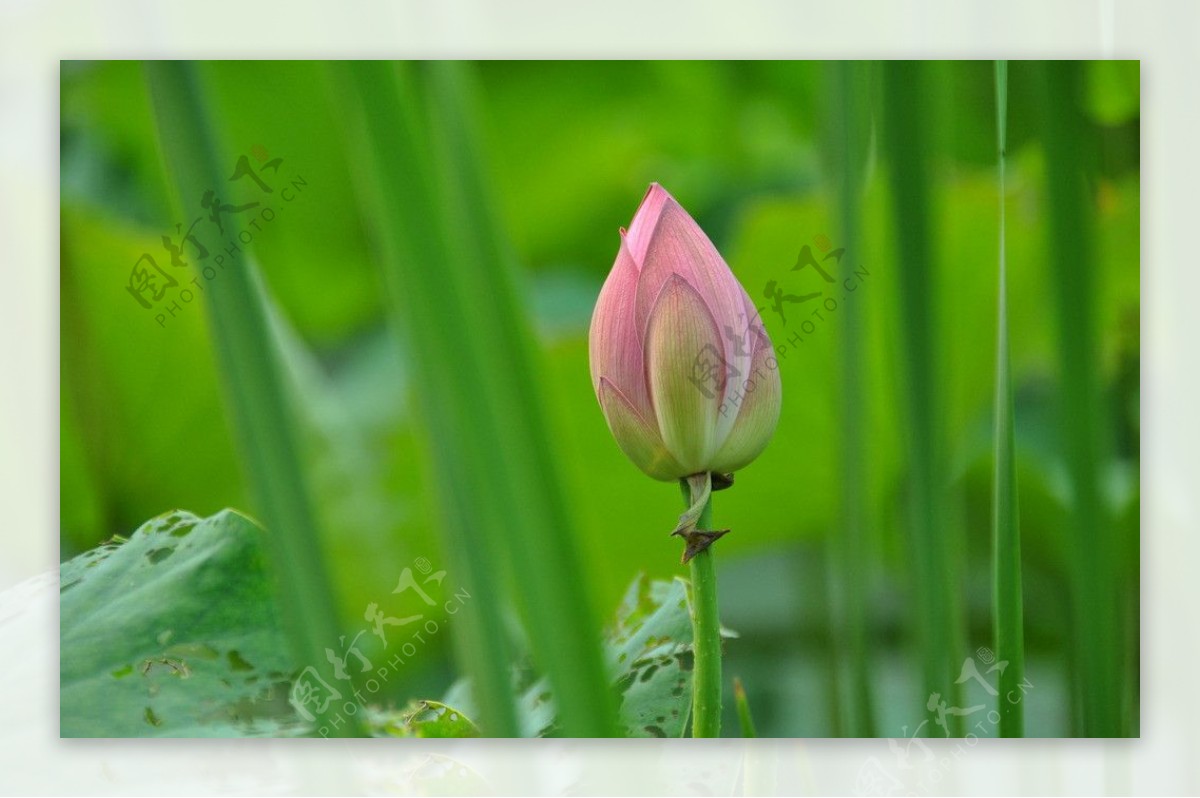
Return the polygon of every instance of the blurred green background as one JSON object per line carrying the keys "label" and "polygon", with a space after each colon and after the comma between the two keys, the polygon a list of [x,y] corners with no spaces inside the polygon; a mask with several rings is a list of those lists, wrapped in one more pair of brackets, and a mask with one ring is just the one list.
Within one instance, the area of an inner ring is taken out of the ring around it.
{"label": "blurred green background", "polygon": [[[854,300],[863,320],[862,406],[848,419],[838,391],[841,327],[834,313],[818,322],[808,305],[788,305],[788,323],[767,309],[763,320],[782,355],[783,413],[773,443],[714,503],[717,525],[734,530],[717,546],[722,621],[741,636],[727,644],[725,672],[743,679],[761,736],[850,734],[838,685],[845,667],[830,651],[840,623],[831,604],[831,546],[839,537],[838,496],[854,495],[866,532],[853,572],[863,592],[875,735],[905,737],[927,717],[914,650],[913,572],[903,517],[908,483],[899,310],[903,280],[874,71],[863,87],[870,123],[862,155],[861,234],[847,244],[838,211],[839,166],[827,142],[838,96],[825,63],[606,63],[492,62],[471,65],[485,170],[501,225],[520,262],[521,295],[537,335],[536,372],[597,619],[607,618],[638,571],[662,578],[683,574],[677,541],[667,538],[680,509],[678,488],[645,478],[616,448],[598,408],[588,377],[587,330],[595,298],[647,183],[658,181],[698,220],[756,301],[773,279],[789,291],[818,290],[811,271],[790,271],[802,247],[848,246],[837,277],[862,272]],[[223,165],[253,150],[283,160],[278,174],[302,177],[307,186],[253,243],[304,431],[304,461],[316,500],[341,623],[348,632],[362,625],[362,607],[391,591],[400,568],[419,557],[447,561],[414,406],[412,355],[390,330],[384,280],[356,184],[367,164],[326,64],[303,62],[220,62],[200,65]],[[142,64],[63,62],[61,92],[61,556],[65,560],[172,508],[204,515],[249,505],[225,410],[205,310],[198,298],[161,323],[126,291],[130,269],[144,252],[161,252],[163,235],[178,236]],[[956,661],[984,658],[991,643],[991,439],[995,362],[997,233],[996,116],[991,62],[926,64],[918,125],[929,153],[928,218],[934,282],[928,299],[937,316],[939,422],[947,445],[946,530],[962,572],[952,576],[966,623]],[[1013,62],[1010,68],[1007,177],[1009,305],[1023,552],[1027,675],[1026,733],[1034,737],[1079,734],[1078,657],[1071,654],[1071,488],[1055,406],[1059,393],[1044,103],[1039,103],[1040,65]],[[1122,670],[1123,734],[1137,734],[1139,410],[1139,67],[1135,61],[1083,64],[1074,98],[1082,123],[1076,143],[1085,175],[1096,360],[1105,400],[1101,495],[1112,519]],[[440,638],[387,687],[393,701],[439,693],[458,674],[448,640]],[[861,430],[866,464],[861,485],[839,481],[839,432],[847,423]],[[437,323],[471,329],[472,319],[447,313]],[[728,700],[726,730],[737,729]]]}

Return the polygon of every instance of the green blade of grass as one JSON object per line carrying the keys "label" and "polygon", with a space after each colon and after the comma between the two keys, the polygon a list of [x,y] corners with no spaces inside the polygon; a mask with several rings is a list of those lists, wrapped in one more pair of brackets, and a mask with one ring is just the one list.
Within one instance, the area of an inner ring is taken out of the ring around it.
{"label": "green blade of grass", "polygon": [[406,89],[392,64],[362,63],[339,68],[360,105],[377,169],[375,221],[383,243],[399,321],[408,333],[419,379],[418,406],[426,423],[426,447],[437,471],[449,548],[457,551],[487,607],[464,660],[492,705],[482,713],[491,734],[512,734],[511,701],[501,700],[501,675],[510,665],[498,618],[502,583],[512,587],[537,664],[551,680],[563,733],[573,736],[605,736],[615,733],[615,712],[601,653],[599,630],[584,579],[538,384],[539,368],[517,284],[516,268],[494,216],[480,158],[475,149],[468,82],[457,64],[430,64],[420,67],[416,92]]}
{"label": "green blade of grass", "polygon": [[484,473],[486,433],[472,406],[471,346],[464,326],[452,322],[462,310],[440,220],[433,210],[438,207],[437,189],[429,165],[431,157],[418,98],[410,76],[385,63],[356,62],[332,66],[336,86],[349,118],[357,122],[368,169],[359,175],[368,225],[379,248],[394,321],[411,354],[416,387],[412,397],[426,460],[432,468],[444,549],[457,578],[477,600],[460,611],[455,638],[460,664],[472,681],[481,727],[488,736],[511,737],[519,735],[510,679],[513,652],[506,635],[501,566],[503,554],[496,545],[501,519],[492,511],[501,504],[493,481]]}
{"label": "green blade of grass", "polygon": [[1014,410],[1008,335],[1005,192],[1007,104],[1007,61],[997,61],[995,71],[997,118],[999,204],[999,249],[994,427],[993,532],[993,610],[995,651],[997,658],[1009,664],[1000,672],[998,706],[1000,715],[999,734],[1004,737],[1019,737],[1023,735],[1023,701],[1008,698],[1021,696],[1024,676],[1023,614],[1020,534],[1017,483],[1014,447]]}
{"label": "green blade of grass", "polygon": [[1086,190],[1084,154],[1078,142],[1085,140],[1079,100],[1082,89],[1080,65],[1073,62],[1051,62],[1038,69],[1045,153],[1050,237],[1048,243],[1056,316],[1061,442],[1071,487],[1069,572],[1072,588],[1073,679],[1078,683],[1079,715],[1084,736],[1116,736],[1122,733],[1120,715],[1121,619],[1114,590],[1116,570],[1112,526],[1102,500],[1100,474],[1109,452],[1102,430],[1105,417],[1098,364],[1099,340],[1097,335],[1095,269],[1090,198]]}
{"label": "green blade of grass", "polygon": [[[279,356],[272,344],[258,274],[252,262],[236,243],[227,248],[219,277],[208,281],[203,292],[226,402],[244,474],[255,509],[264,522],[288,638],[297,661],[316,670],[330,686],[339,683],[325,654],[326,647],[337,645],[338,633],[333,595],[323,561],[316,512],[299,457],[299,435]],[[161,61],[145,64],[162,153],[173,184],[176,211],[194,214],[205,191],[226,185],[227,178],[204,100],[204,87],[193,63]],[[340,701],[317,715],[319,726],[330,736],[359,734],[355,713],[343,713]]]}
{"label": "green blade of grass", "polygon": [[[915,62],[888,62],[883,69],[883,116],[898,253],[898,284],[900,299],[900,338],[903,355],[901,376],[907,424],[906,436],[909,489],[909,527],[915,567],[916,633],[922,664],[922,707],[935,695],[954,706],[961,689],[955,684],[963,648],[958,583],[960,571],[947,514],[940,421],[943,384],[938,362],[937,331],[934,316],[937,283],[929,234],[930,194],[928,185],[926,129],[930,126],[923,65]],[[954,715],[950,719],[953,733],[962,734],[962,718]]]}
{"label": "green blade of grass", "polygon": [[734,676],[733,683],[733,688],[739,722],[743,738],[756,738],[757,735],[746,693],[740,678]]}
{"label": "green blade of grass", "polygon": [[[839,427],[838,522],[829,547],[834,563],[830,577],[833,638],[838,675],[840,726],[849,736],[870,737],[875,735],[866,612],[871,564],[863,488],[868,482],[862,423],[865,411],[862,383],[863,357],[862,309],[858,301],[839,304],[841,327],[839,337]],[[869,64],[842,61],[827,65],[830,103],[829,149],[835,167],[840,226],[840,245],[847,249],[847,262],[861,263],[863,251],[859,207],[868,150]]]}
{"label": "green blade of grass", "polygon": [[484,358],[496,387],[489,404],[493,404],[501,456],[492,464],[507,476],[508,500],[516,511],[505,537],[512,545],[511,574],[537,661],[551,679],[564,733],[579,737],[611,736],[617,732],[615,704],[602,654],[600,630],[567,501],[545,399],[539,387],[543,365],[536,352],[525,302],[518,292],[516,261],[499,219],[478,143],[475,101],[477,94],[467,64],[439,61],[428,65],[431,94],[444,151],[440,160],[453,204],[470,234],[455,239],[464,246],[460,256],[477,271],[470,284],[474,306],[492,311],[491,332],[501,347]]}

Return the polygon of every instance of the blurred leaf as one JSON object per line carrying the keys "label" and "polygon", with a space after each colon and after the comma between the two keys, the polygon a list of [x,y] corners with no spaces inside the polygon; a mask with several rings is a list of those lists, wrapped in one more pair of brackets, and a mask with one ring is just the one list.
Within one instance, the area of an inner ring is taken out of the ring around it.
{"label": "blurred leaf", "polygon": [[611,267],[618,243],[617,227],[628,223],[636,202],[651,181],[661,182],[678,196],[689,196],[688,209],[710,233],[721,234],[733,222],[739,198],[756,190],[798,190],[816,182],[816,149],[807,133],[815,124],[810,104],[778,103],[779,96],[800,96],[807,100],[819,89],[819,64],[808,62],[607,62],[602,69],[587,62],[493,62],[480,70],[488,125],[485,130],[502,211],[515,244],[535,270],[563,265],[601,276]]}
{"label": "blurred leaf", "polygon": [[170,215],[170,202],[157,146],[152,112],[144,87],[144,76],[139,61],[63,61],[60,87],[61,139],[61,192],[64,202],[89,204],[109,219],[125,225],[132,223],[151,224]]}
{"label": "blurred leaf", "polygon": [[1140,62],[1136,60],[1096,60],[1086,64],[1086,109],[1093,119],[1105,125],[1117,125],[1137,118],[1140,113]]}
{"label": "blurred leaf", "polygon": [[77,416],[76,401],[73,392],[64,385],[60,385],[60,440],[59,465],[60,495],[69,498],[60,504],[60,520],[62,541],[61,556],[69,556],[72,549],[84,550],[104,536],[99,532],[103,527],[101,505],[103,498],[87,461],[86,444]]}
{"label": "blurred leaf", "polygon": [[[611,625],[605,632],[605,658],[613,687],[621,699],[619,717],[624,737],[680,737],[684,735],[691,702],[692,650],[692,632],[686,582],[681,579],[670,581],[652,580],[642,573],[629,586]],[[559,736],[562,732],[549,682],[543,677],[523,675],[519,670],[514,676],[514,687],[519,694],[517,705],[522,734],[526,736]],[[470,680],[463,679],[453,685],[442,701],[447,705],[463,707],[470,713],[475,704]],[[722,628],[723,637],[737,636]]]}
{"label": "blurred leaf", "polygon": [[[245,503],[227,424],[222,415],[218,384],[201,300],[193,294],[191,303],[180,302],[176,317],[141,308],[126,290],[131,268],[141,255],[161,248],[156,236],[169,232],[134,228],[71,203],[62,209],[62,282],[61,313],[64,477],[62,497],[64,536],[72,543],[65,552],[87,550],[118,531],[127,530],[170,507],[189,506],[204,514]],[[94,498],[77,492],[89,484],[96,486]],[[96,509],[81,513],[85,500]]]}
{"label": "blurred leaf", "polygon": [[295,733],[302,723],[287,700],[293,666],[277,624],[276,606],[266,577],[262,530],[246,517],[228,510],[204,519],[178,510],[147,522],[126,541],[111,542],[61,565],[60,684],[61,733],[65,737],[146,737],[266,736]]}
{"label": "blurred leaf", "polygon": [[414,702],[402,712],[384,712],[377,710],[369,710],[367,720],[369,726],[377,736],[431,738],[473,738],[481,736],[478,727],[460,710],[437,701],[422,700]]}
{"label": "blurred leaf", "polygon": [[224,61],[204,63],[201,67],[211,89],[214,119],[220,122],[220,139],[229,145],[220,155],[223,163],[234,164],[238,157],[260,146],[270,157],[283,159],[277,173],[301,176],[307,185],[295,201],[286,201],[277,189],[273,196],[263,197],[263,203],[277,210],[288,227],[288,235],[259,235],[254,242],[256,261],[277,300],[306,340],[324,349],[379,322],[383,311],[383,285],[368,253],[363,223],[357,212],[349,159],[357,154],[344,145],[335,93],[327,84],[325,65],[314,61]]}

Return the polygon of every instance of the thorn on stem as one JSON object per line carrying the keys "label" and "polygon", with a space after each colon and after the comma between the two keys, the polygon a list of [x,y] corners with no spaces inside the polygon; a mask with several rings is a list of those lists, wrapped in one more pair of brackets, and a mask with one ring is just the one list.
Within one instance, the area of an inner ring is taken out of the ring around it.
{"label": "thorn on stem", "polygon": [[727,534],[730,530],[703,531],[694,529],[690,531],[675,530],[672,535],[683,537],[686,542],[685,550],[681,558],[681,564],[686,564],[698,554],[706,550],[717,540]]}

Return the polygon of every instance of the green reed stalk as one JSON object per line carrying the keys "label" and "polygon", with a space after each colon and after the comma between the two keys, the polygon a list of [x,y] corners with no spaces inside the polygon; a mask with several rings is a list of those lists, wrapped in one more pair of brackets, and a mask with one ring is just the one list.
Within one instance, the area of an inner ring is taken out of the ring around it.
{"label": "green reed stalk", "polygon": [[456,256],[474,268],[467,296],[480,332],[474,339],[482,354],[481,365],[489,373],[486,400],[496,444],[489,473],[501,479],[508,495],[509,521],[500,540],[510,551],[509,570],[535,658],[552,684],[563,732],[577,738],[616,735],[616,705],[602,650],[600,628],[568,501],[550,411],[540,388],[544,366],[536,349],[526,300],[518,290],[517,261],[503,227],[480,147],[476,89],[470,66],[454,62],[436,62],[427,66],[430,104],[438,134],[434,139],[440,178],[446,187],[447,214],[456,220]]}
{"label": "green reed stalk", "polygon": [[756,738],[757,734],[745,690],[740,678],[734,677],[733,682],[733,687],[739,722],[743,738]]}
{"label": "green reed stalk", "polygon": [[503,635],[505,586],[515,595],[535,660],[551,682],[563,734],[585,737],[615,734],[615,711],[594,614],[563,489],[545,402],[539,391],[540,371],[514,262],[496,218],[475,138],[469,79],[462,65],[437,63],[416,67],[371,63],[337,66],[362,116],[375,165],[374,220],[383,243],[397,320],[408,333],[420,389],[416,392],[427,452],[436,472],[447,548],[455,553],[480,594],[477,621],[461,654],[480,694],[490,733],[506,736],[517,730],[506,680],[513,660]]}
{"label": "green reed stalk", "polygon": [[1117,573],[1113,528],[1101,492],[1101,470],[1109,460],[1109,447],[1103,431],[1105,418],[1098,358],[1096,260],[1093,250],[1092,200],[1087,193],[1084,142],[1084,121],[1078,104],[1082,91],[1081,65],[1075,62],[1054,62],[1042,65],[1038,71],[1046,164],[1051,279],[1056,309],[1057,350],[1060,379],[1060,419],[1061,441],[1072,492],[1069,526],[1071,540],[1069,570],[1072,592],[1073,680],[1077,680],[1078,716],[1083,736],[1117,736],[1123,733],[1121,721],[1122,614],[1118,612],[1115,577]]}
{"label": "green reed stalk", "polygon": [[[841,323],[839,342],[839,422],[838,527],[833,531],[830,548],[834,563],[830,580],[833,623],[842,727],[848,736],[873,737],[874,727],[867,617],[867,597],[871,579],[871,562],[864,486],[869,485],[863,427],[866,412],[863,387],[863,309],[859,301],[849,300],[837,305]],[[862,262],[863,244],[858,201],[863,189],[869,134],[867,129],[870,64],[842,61],[827,66],[831,114],[829,149],[836,165],[838,206],[841,231],[838,245],[846,247],[845,261],[848,267]]]}
{"label": "green reed stalk", "polygon": [[431,469],[440,515],[439,531],[455,577],[475,599],[457,615],[454,629],[460,664],[471,678],[482,730],[489,736],[511,737],[520,735],[509,676],[514,654],[507,638],[500,563],[503,556],[495,544],[501,517],[491,510],[502,505],[494,482],[483,470],[487,433],[469,398],[480,388],[471,378],[473,350],[466,326],[452,322],[463,311],[454,269],[462,264],[446,255],[445,221],[432,210],[439,207],[438,190],[429,166],[432,157],[419,100],[410,76],[383,62],[355,62],[333,66],[338,94],[358,132],[368,169],[360,174],[364,212],[380,247],[394,324],[403,334],[413,361],[417,426]]}
{"label": "green reed stalk", "polygon": [[1023,706],[1021,685],[1024,678],[1023,612],[1020,533],[1015,455],[1014,408],[1009,344],[1007,296],[1005,185],[1008,62],[997,61],[995,67],[997,118],[999,204],[999,252],[994,423],[993,536],[993,600],[994,642],[997,659],[1009,663],[999,676],[998,710],[1000,714],[999,733],[1002,737],[1023,737]]}
{"label": "green reed stalk", "polygon": [[[224,249],[220,275],[206,284],[203,292],[217,361],[241,465],[255,510],[263,520],[287,638],[297,662],[314,668],[329,685],[338,684],[324,650],[339,645],[334,596],[324,564],[316,512],[300,457],[299,433],[279,354],[272,343],[258,271],[236,240]],[[204,86],[195,63],[157,60],[145,66],[161,148],[174,191],[175,208],[180,218],[194,218],[205,190],[225,187],[232,164],[223,160],[204,99]],[[318,726],[327,736],[354,736],[361,732],[354,713],[343,712],[344,701],[355,701],[344,689],[342,699],[317,716]]]}
{"label": "green reed stalk", "polygon": [[[959,687],[955,683],[961,667],[963,640],[959,590],[959,569],[947,514],[941,426],[943,377],[940,370],[935,317],[937,284],[933,250],[929,235],[931,205],[927,167],[928,88],[923,65],[915,62],[889,62],[883,69],[883,115],[898,252],[898,284],[900,300],[900,337],[902,345],[902,388],[906,406],[909,495],[909,525],[915,565],[916,631],[922,664],[922,707],[931,699],[958,706]],[[962,718],[949,716],[953,734],[962,735]]]}

